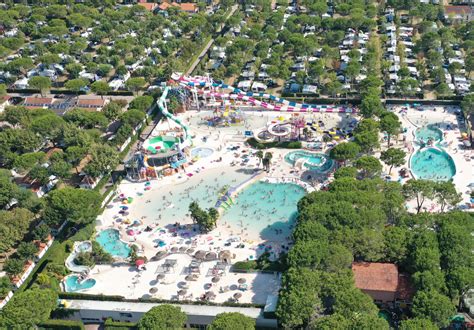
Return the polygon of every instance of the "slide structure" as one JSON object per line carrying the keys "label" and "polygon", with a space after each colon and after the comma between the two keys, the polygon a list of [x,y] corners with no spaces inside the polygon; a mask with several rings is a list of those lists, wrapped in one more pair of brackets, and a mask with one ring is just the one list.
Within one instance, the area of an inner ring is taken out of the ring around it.
{"label": "slide structure", "polygon": [[189,127],[183,123],[180,119],[176,117],[167,110],[166,103],[165,105],[167,95],[169,91],[170,87],[165,87],[165,88],[162,95],[158,101],[157,100],[157,104],[160,110],[163,114],[164,116],[170,119],[176,123],[183,129],[184,133],[184,141],[181,145],[182,148],[192,146],[192,141],[191,136],[189,133]]}
{"label": "slide structure", "polygon": [[[355,113],[355,108],[347,106],[325,105],[313,105],[302,103],[293,102],[267,93],[260,93],[246,92],[226,84],[219,84],[212,82],[206,81],[204,77],[187,77],[174,73],[171,78],[176,81],[182,86],[192,91],[196,87],[201,87],[196,91],[205,97],[212,97],[224,99],[232,99],[247,102],[255,106],[258,106],[271,111],[294,112],[319,112],[342,113]],[[203,89],[205,88],[218,88],[230,90],[230,93],[223,93]],[[257,99],[255,97],[272,101],[272,103],[268,103]]]}

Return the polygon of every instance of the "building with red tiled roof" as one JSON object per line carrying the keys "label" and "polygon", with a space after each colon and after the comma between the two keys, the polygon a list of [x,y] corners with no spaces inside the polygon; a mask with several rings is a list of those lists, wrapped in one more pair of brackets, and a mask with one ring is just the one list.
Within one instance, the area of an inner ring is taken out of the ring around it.
{"label": "building with red tiled roof", "polygon": [[93,98],[89,96],[83,96],[85,97],[80,96],[77,101],[76,103],[76,107],[81,108],[94,110],[99,111],[104,107],[107,102],[107,100],[106,99],[98,98]]}
{"label": "building with red tiled roof", "polygon": [[182,3],[170,2],[172,3],[166,2],[164,2],[158,6],[161,11],[166,11],[167,9],[171,7],[175,7],[182,11],[186,12],[187,13],[194,13],[198,12],[198,8],[196,4],[192,3]]}
{"label": "building with red tiled roof", "polygon": [[53,104],[54,100],[53,98],[43,97],[26,97],[25,100],[22,105],[29,109],[40,108],[48,108]]}
{"label": "building with red tiled roof", "polygon": [[373,298],[375,302],[383,303],[399,301],[410,301],[413,294],[413,290],[408,275],[398,273],[398,268],[395,264],[387,263],[376,263],[360,262],[352,264],[352,269],[354,276],[355,286]]}
{"label": "building with red tiled roof", "polygon": [[152,3],[140,2],[137,4],[145,8],[149,11],[153,12],[157,7],[158,9],[158,4],[156,3]]}
{"label": "building with red tiled roof", "polygon": [[471,21],[473,17],[473,12],[471,6],[465,5],[460,5],[456,6],[452,5],[446,5],[448,6],[444,6],[444,13],[445,19],[455,23],[459,23],[464,22]]}

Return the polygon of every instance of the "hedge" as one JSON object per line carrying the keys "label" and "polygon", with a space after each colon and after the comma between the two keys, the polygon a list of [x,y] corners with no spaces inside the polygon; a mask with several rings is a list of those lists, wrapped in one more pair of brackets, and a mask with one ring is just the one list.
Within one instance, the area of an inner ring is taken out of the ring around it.
{"label": "hedge", "polygon": [[259,149],[279,148],[288,149],[301,149],[303,144],[299,141],[285,141],[277,142],[279,141],[264,143],[258,141],[254,138],[250,138],[246,141],[252,148]]}
{"label": "hedge", "polygon": [[105,321],[104,325],[104,329],[107,330],[122,330],[127,329],[132,330],[137,329],[137,325],[136,323],[128,322],[120,322],[114,321],[110,318],[109,318]]}
{"label": "hedge", "polygon": [[68,320],[52,319],[51,319],[46,321],[39,324],[38,323],[38,328],[41,329],[60,329],[79,330],[84,330],[85,328],[82,322],[80,321]]}
{"label": "hedge", "polygon": [[115,296],[87,294],[81,293],[65,292],[58,293],[60,299],[72,299],[83,300],[106,301],[115,301],[135,303],[142,302],[142,303],[171,304],[203,305],[214,306],[221,306],[244,307],[248,307],[263,308],[265,304],[258,304],[238,303],[226,302],[222,304],[215,303],[207,301],[186,301],[182,300],[178,301],[173,301],[162,299],[149,298],[145,299],[144,298],[134,299],[128,299],[121,296]]}

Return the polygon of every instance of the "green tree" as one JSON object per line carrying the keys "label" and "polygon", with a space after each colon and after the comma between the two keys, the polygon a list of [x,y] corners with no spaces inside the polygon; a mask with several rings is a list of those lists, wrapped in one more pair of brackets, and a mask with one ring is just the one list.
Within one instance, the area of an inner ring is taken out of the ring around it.
{"label": "green tree", "polygon": [[392,226],[388,226],[383,230],[385,251],[386,260],[392,262],[399,264],[404,263],[408,253],[408,247],[410,243],[410,232],[407,228],[403,227]]}
{"label": "green tree", "polygon": [[32,242],[21,242],[18,247],[17,249],[17,253],[19,257],[23,260],[33,260],[34,257],[38,251],[38,247]]}
{"label": "green tree", "polygon": [[125,83],[126,88],[131,91],[135,93],[146,84],[146,82],[144,78],[140,77],[136,77],[132,78],[129,78]]}
{"label": "green tree", "polygon": [[56,308],[58,296],[55,291],[48,289],[32,289],[16,293],[10,302],[4,307],[0,316],[0,326],[8,328],[20,328],[22,329],[33,328],[38,324],[47,320],[50,316],[51,311]]}
{"label": "green tree", "polygon": [[262,160],[263,165],[267,172],[270,170],[271,162],[273,155],[271,152],[266,152]]}
{"label": "green tree", "polygon": [[420,212],[426,199],[433,198],[434,194],[434,183],[431,181],[419,179],[420,180],[410,179],[405,184],[403,187],[403,193],[406,199],[416,199],[417,207],[417,213]]}
{"label": "green tree", "polygon": [[69,74],[69,76],[71,79],[75,79],[79,77],[80,72],[83,70],[83,66],[81,64],[77,63],[68,63],[65,68]]}
{"label": "green tree", "polygon": [[13,258],[8,258],[3,267],[3,269],[7,275],[11,276],[9,277],[14,277],[22,273],[24,268],[25,263],[24,260]]}
{"label": "green tree", "polygon": [[363,98],[361,102],[360,108],[360,112],[363,117],[367,118],[371,118],[375,115],[379,115],[383,110],[383,106],[379,97],[378,94],[373,93],[365,96]]}
{"label": "green tree", "polygon": [[354,133],[354,143],[358,144],[360,147],[361,151],[366,152],[370,152],[374,149],[378,148],[380,146],[379,139],[379,135],[378,131],[373,130],[375,131],[366,131]]}
{"label": "green tree", "polygon": [[362,176],[365,178],[372,177],[380,175],[380,174],[382,170],[382,166],[379,160],[376,158],[372,156],[363,156],[356,160],[354,164],[356,168],[360,169],[362,172]]}
{"label": "green tree", "polygon": [[360,151],[360,149],[359,145],[353,142],[344,142],[337,145],[333,148],[331,149],[329,154],[332,159],[336,160],[345,164],[349,160],[355,159],[357,155]]}
{"label": "green tree", "polygon": [[103,98],[103,96],[110,92],[111,88],[110,87],[106,82],[99,80],[92,83],[91,87],[91,91],[96,94],[99,95],[101,95],[102,100]]}
{"label": "green tree", "polygon": [[351,328],[351,321],[340,314],[336,313],[337,314],[333,314],[326,316],[318,317],[313,320],[310,325],[309,329],[320,330],[345,330]]}
{"label": "green tree", "polygon": [[0,296],[1,298],[5,298],[9,292],[13,290],[13,288],[12,284],[10,280],[7,276],[3,276],[1,277],[0,278]]}
{"label": "green tree", "polygon": [[264,154],[262,150],[258,150],[256,154],[257,159],[258,157],[259,163],[258,167],[259,167],[263,160]]}
{"label": "green tree", "polygon": [[435,330],[440,329],[435,325],[430,321],[431,320],[420,318],[412,318],[414,319],[409,319],[401,321],[399,329],[402,330],[421,330],[419,329],[428,330]]}
{"label": "green tree", "polygon": [[215,318],[212,322],[208,327],[209,330],[226,330],[230,329],[241,330],[251,330],[255,329],[255,320],[251,318],[240,313],[234,312],[227,313],[223,313],[217,314]]}
{"label": "green tree", "polygon": [[393,167],[395,166],[397,167],[403,165],[405,162],[406,153],[403,150],[395,148],[390,148],[386,150],[381,152],[381,154],[380,158],[386,165],[390,166],[389,170],[389,174],[390,176]]}
{"label": "green tree", "polygon": [[384,112],[380,117],[380,130],[383,132],[387,134],[387,146],[390,147],[390,143],[391,139],[392,136],[399,133],[400,131],[401,124],[396,114],[392,112]]}
{"label": "green tree", "polygon": [[201,231],[204,232],[208,232],[215,228],[218,216],[217,209],[211,208],[207,211],[200,208],[197,202],[192,201],[189,206],[189,211],[194,223],[198,224]]}
{"label": "green tree", "polygon": [[434,185],[434,196],[438,202],[440,206],[441,212],[444,212],[446,205],[452,207],[456,205],[462,201],[461,194],[457,192],[454,183],[450,181],[444,182],[436,182]]}
{"label": "green tree", "polygon": [[119,116],[122,110],[119,104],[115,102],[111,102],[109,103],[103,107],[102,112],[109,120],[116,120]]}
{"label": "green tree", "polygon": [[450,323],[450,318],[454,316],[456,312],[456,309],[452,302],[445,296],[435,291],[432,290],[427,292],[423,291],[418,291],[413,300],[412,314],[417,318],[430,319],[437,327],[442,328],[447,327]]}
{"label": "green tree", "polygon": [[466,117],[471,114],[474,113],[474,94],[469,94],[465,95],[461,103],[461,108],[464,113],[466,116]]}
{"label": "green tree", "polygon": [[120,161],[119,154],[115,149],[109,146],[104,144],[105,145],[95,145],[91,152],[92,159],[84,169],[84,172],[91,176],[96,178],[106,174],[110,172],[115,169],[118,165]]}
{"label": "green tree", "polygon": [[5,84],[0,84],[0,97],[2,97],[6,95],[7,93],[7,89]]}
{"label": "green tree", "polygon": [[86,80],[81,78],[77,78],[67,81],[64,85],[64,87],[68,90],[73,92],[77,95],[86,88],[89,84],[90,83]]}
{"label": "green tree", "polygon": [[85,224],[90,223],[95,220],[100,211],[100,204],[101,200],[100,195],[98,192],[90,190],[76,189],[67,186],[65,189],[54,190],[47,195],[44,213],[44,218],[49,225],[58,225],[67,220],[79,224]]}
{"label": "green tree", "polygon": [[29,88],[30,87],[39,90],[42,96],[51,88],[51,81],[48,77],[36,76],[32,76],[28,81]]}
{"label": "green tree", "polygon": [[152,308],[147,312],[144,315],[139,321],[137,325],[139,330],[152,329],[160,330],[177,329],[182,329],[186,323],[187,317],[185,313],[179,307],[170,305],[163,304]]}
{"label": "green tree", "polygon": [[141,111],[145,112],[152,106],[154,101],[153,97],[146,95],[142,96],[139,96],[134,99],[130,102],[129,107],[131,109],[137,109]]}

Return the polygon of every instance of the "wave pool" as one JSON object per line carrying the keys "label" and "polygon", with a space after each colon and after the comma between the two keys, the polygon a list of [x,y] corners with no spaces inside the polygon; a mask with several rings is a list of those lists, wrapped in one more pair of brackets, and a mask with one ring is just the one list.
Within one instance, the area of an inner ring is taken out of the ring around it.
{"label": "wave pool", "polygon": [[269,183],[260,181],[251,185],[239,193],[233,200],[219,221],[229,224],[235,228],[243,228],[260,233],[261,238],[265,240],[276,241],[282,240],[291,234],[293,226],[296,220],[297,212],[297,202],[307,193],[304,189],[297,185],[289,183]]}

